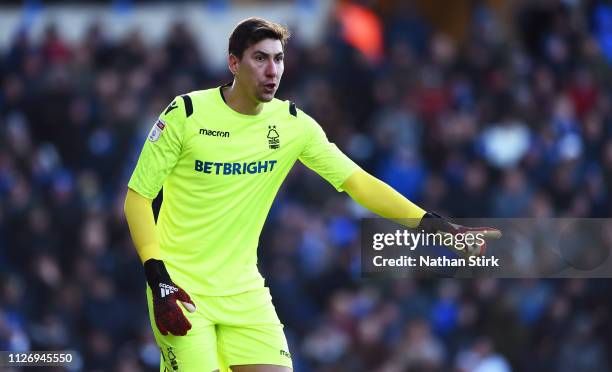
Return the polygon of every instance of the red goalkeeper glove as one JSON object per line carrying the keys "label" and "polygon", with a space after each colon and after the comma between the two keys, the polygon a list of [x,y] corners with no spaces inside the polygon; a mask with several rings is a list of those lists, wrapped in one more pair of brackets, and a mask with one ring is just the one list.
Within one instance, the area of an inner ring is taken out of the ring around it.
{"label": "red goalkeeper glove", "polygon": [[423,217],[418,227],[428,233],[442,234],[442,242],[446,240],[444,238],[446,234],[452,234],[454,239],[457,234],[470,234],[481,237],[482,244],[478,244],[478,239],[474,239],[473,244],[468,244],[463,241],[464,248],[458,250],[457,245],[445,245],[464,257],[475,256],[481,256],[485,254],[486,248],[486,239],[499,239],[502,234],[500,230],[488,227],[468,227],[452,223],[435,213],[427,212]]}
{"label": "red goalkeeper glove", "polygon": [[191,328],[191,324],[178,305],[176,301],[180,301],[184,308],[192,313],[195,312],[195,305],[186,292],[175,284],[171,280],[163,261],[154,259],[148,259],[144,264],[145,273],[148,284],[152,291],[153,310],[156,325],[162,335],[172,334],[178,336],[186,335],[187,331]]}

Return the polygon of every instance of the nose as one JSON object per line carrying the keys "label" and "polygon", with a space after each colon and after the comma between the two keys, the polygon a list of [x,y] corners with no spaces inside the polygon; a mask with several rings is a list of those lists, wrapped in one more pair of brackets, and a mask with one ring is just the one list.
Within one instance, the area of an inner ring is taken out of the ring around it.
{"label": "nose", "polygon": [[278,72],[278,69],[275,62],[273,61],[268,61],[268,63],[266,65],[265,71],[265,75],[268,77],[276,77]]}

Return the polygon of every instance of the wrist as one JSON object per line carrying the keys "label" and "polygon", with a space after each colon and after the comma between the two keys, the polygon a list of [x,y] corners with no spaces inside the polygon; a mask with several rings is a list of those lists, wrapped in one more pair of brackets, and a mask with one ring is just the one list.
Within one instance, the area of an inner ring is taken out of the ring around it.
{"label": "wrist", "polygon": [[143,265],[147,282],[151,289],[155,289],[160,283],[164,283],[168,284],[171,283],[170,277],[165,266],[164,261],[152,258],[145,261]]}
{"label": "wrist", "polygon": [[440,231],[443,232],[450,232],[454,230],[452,226],[446,219],[434,212],[426,212],[422,218],[418,228],[423,230],[427,233],[436,233]]}
{"label": "wrist", "polygon": [[160,251],[159,246],[157,242],[153,242],[149,244],[145,244],[140,247],[137,247],[137,252],[141,261],[142,264],[144,265],[145,262],[151,259],[155,259],[160,256]]}

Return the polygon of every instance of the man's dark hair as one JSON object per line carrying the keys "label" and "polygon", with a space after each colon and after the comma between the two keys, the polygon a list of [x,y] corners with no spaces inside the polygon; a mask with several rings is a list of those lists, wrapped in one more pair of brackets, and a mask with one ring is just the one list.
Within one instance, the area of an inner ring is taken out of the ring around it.
{"label": "man's dark hair", "polygon": [[240,22],[235,28],[231,34],[229,40],[229,53],[241,59],[246,49],[262,40],[270,38],[271,39],[280,40],[284,49],[287,39],[291,36],[287,27],[261,18],[251,17]]}

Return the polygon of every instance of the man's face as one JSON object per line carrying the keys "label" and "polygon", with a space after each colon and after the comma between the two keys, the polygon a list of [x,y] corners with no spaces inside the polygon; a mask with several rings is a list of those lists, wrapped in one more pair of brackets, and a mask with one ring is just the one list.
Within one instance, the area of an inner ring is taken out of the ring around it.
{"label": "man's face", "polygon": [[246,49],[243,54],[242,60],[230,54],[230,68],[234,74],[237,84],[245,90],[250,98],[258,102],[268,102],[272,100],[278,88],[284,69],[284,57],[282,45],[280,40],[270,39],[264,39]]}

